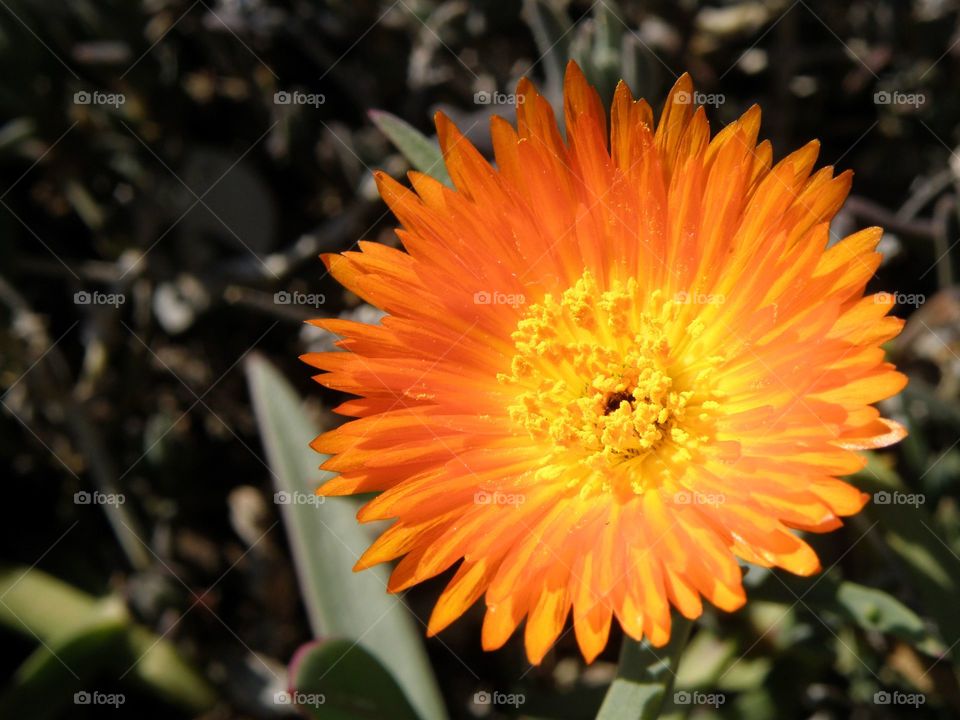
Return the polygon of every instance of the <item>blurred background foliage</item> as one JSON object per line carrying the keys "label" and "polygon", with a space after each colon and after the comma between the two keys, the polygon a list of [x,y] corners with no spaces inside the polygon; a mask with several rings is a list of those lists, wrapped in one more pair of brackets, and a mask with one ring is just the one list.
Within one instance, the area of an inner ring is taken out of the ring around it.
{"label": "blurred background foliage", "polygon": [[[443,108],[487,154],[489,115],[513,115],[509,104],[489,103],[527,74],[557,103],[564,64],[576,57],[607,99],[620,76],[656,107],[678,73],[690,70],[699,91],[720,98],[707,112],[716,129],[759,102],[778,158],[814,136],[822,141],[822,162],[856,170],[854,192],[832,228],[837,237],[874,223],[885,226],[885,260],[869,289],[896,292],[908,326],[889,353],[911,376],[909,388],[883,408],[911,429],[908,441],[875,457],[856,482],[880,498],[917,496],[914,505],[877,502],[837,532],[813,539],[828,572],[810,581],[752,569],[747,574],[751,603],[733,616],[708,612],[698,624],[678,673],[677,692],[723,694],[722,706],[674,704],[669,717],[784,718],[956,717],[960,712],[957,653],[960,558],[960,291],[955,284],[960,230],[960,94],[960,3],[949,0],[647,2],[353,0],[349,2],[6,0],[0,3],[0,347],[0,446],[9,490],[0,506],[3,717],[273,718],[289,713],[287,662],[312,637],[342,638],[347,645],[307,646],[291,670],[293,686],[329,697],[319,717],[593,717],[615,672],[618,636],[597,662],[585,668],[568,634],[539,668],[529,668],[516,638],[497,654],[480,651],[478,608],[436,639],[422,639],[424,621],[445,577],[408,592],[401,603],[381,595],[377,575],[352,576],[348,570],[371,529],[352,526],[352,505],[285,505],[274,493],[310,492],[322,478],[304,441],[336,420],[328,412],[339,398],[313,384],[296,355],[331,345],[330,338],[301,324],[307,317],[344,315],[375,322],[377,313],[327,278],[316,255],[368,239],[395,244],[392,219],[375,195],[372,167],[399,176],[412,164],[438,173],[430,131],[432,113]],[[76,705],[75,691],[124,694],[120,709]],[[522,693],[520,708],[478,704],[476,692]],[[923,696],[919,707],[882,701],[884,692]],[[323,98],[311,105],[276,102],[283,92]],[[81,92],[124,99],[85,104]],[[94,292],[114,304],[83,303]],[[368,614],[382,606],[383,627]]]}

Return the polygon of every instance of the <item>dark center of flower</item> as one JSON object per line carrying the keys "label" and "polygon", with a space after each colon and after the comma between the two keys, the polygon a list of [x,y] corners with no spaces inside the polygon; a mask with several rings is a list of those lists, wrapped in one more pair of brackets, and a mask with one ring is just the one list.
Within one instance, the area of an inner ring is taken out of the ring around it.
{"label": "dark center of flower", "polygon": [[608,394],[604,404],[604,415],[609,415],[619,408],[622,402],[626,402],[632,406],[633,400],[634,400],[632,392],[624,391],[617,392]]}

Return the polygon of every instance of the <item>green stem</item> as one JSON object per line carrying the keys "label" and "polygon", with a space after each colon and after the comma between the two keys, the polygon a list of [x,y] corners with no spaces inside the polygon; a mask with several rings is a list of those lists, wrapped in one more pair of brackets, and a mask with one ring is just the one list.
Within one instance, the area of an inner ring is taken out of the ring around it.
{"label": "green stem", "polygon": [[653,648],[647,641],[637,642],[625,636],[621,651],[617,676],[611,685],[597,716],[597,720],[652,720],[658,717],[665,700],[672,690],[680,657],[689,637],[693,622],[674,613],[670,642],[662,648]]}

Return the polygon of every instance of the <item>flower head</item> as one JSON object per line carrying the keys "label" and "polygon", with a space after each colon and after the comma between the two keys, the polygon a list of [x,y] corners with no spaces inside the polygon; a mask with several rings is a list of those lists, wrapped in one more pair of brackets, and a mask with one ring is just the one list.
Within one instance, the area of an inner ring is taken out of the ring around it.
{"label": "flower head", "polygon": [[518,84],[517,129],[497,116],[491,122],[496,165],[489,164],[444,115],[436,117],[439,138],[455,191],[420,173],[411,173],[412,191],[378,173],[379,191],[402,224],[403,251],[364,241],[358,251],[324,257],[330,271],[342,284],[387,314],[378,326],[334,319],[315,322],[341,337],[342,352],[307,354],[323,385],[357,395],[337,409],[354,419],[316,439],[314,449],[333,455],[323,466],[340,474],[319,490],[326,494],[380,493],[360,510],[359,520],[395,520],[356,564],[358,569],[399,558],[388,587],[396,592],[459,565],[431,615],[428,632],[435,634],[484,597],[483,647],[499,648],[526,617],[525,642],[530,662],[539,663],[572,613],[573,630],[588,662],[604,648],[614,616],[628,635],[660,645],[669,640],[671,606],[690,619],[702,614],[702,598],[729,612],[745,601],[738,560],[808,576],[820,568],[817,556],[796,531],[826,532],[862,508],[867,496],[837,478],[864,467],[860,450],[896,443],[905,432],[871,405],[900,391],[906,379],[885,361],[881,345],[901,330],[889,295],[863,296],[878,265],[879,228],[866,229],[830,245],[829,222],[848,194],[852,174],[813,169],[819,146],[814,141],[773,165],[770,143],[757,143],[761,112],[752,108],[712,138],[703,109],[691,105],[692,81],[679,78],[656,125],[650,107],[620,83],[613,102],[609,130],[599,98],[572,62],[565,82],[565,141],[548,104],[525,79]]}

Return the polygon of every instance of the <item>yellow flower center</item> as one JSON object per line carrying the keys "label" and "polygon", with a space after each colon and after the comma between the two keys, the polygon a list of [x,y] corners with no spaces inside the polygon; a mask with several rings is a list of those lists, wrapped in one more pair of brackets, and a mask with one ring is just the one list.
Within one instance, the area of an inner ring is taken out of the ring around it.
{"label": "yellow flower center", "polygon": [[549,294],[529,309],[512,335],[515,351],[509,373],[500,374],[499,381],[515,391],[515,401],[507,408],[511,421],[551,448],[539,473],[546,477],[564,477],[585,494],[613,489],[636,494],[668,482],[678,483],[683,468],[713,436],[713,415],[719,404],[711,380],[720,358],[686,360],[678,350],[704,331],[702,321],[682,322],[686,306],[663,298],[661,292],[644,293],[632,277],[625,283],[615,282],[603,292],[589,271],[558,298]]}

